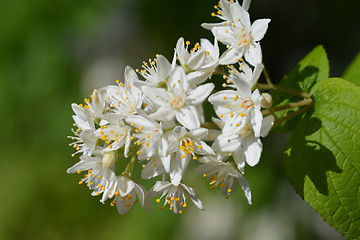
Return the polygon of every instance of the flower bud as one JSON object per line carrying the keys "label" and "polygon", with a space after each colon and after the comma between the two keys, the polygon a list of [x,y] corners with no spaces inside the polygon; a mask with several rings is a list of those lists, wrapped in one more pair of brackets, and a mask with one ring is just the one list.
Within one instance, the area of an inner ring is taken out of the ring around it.
{"label": "flower bud", "polygon": [[109,151],[111,152],[106,152],[103,156],[102,160],[103,162],[103,166],[110,168],[112,168],[114,165],[117,158],[117,152],[115,151]]}
{"label": "flower bud", "polygon": [[261,107],[265,108],[269,108],[271,107],[273,103],[271,95],[268,93],[263,93],[262,96],[263,97],[261,101]]}

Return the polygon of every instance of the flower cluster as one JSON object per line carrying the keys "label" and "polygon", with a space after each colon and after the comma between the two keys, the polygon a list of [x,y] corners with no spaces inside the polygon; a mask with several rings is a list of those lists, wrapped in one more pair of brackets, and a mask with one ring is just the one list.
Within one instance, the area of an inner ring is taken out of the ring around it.
{"label": "flower cluster", "polygon": [[[190,162],[198,162],[197,172],[209,180],[211,189],[219,186],[222,194],[228,197],[239,183],[249,203],[251,203],[251,194],[249,185],[244,176],[245,165],[255,166],[259,161],[263,145],[260,138],[267,135],[274,121],[273,116],[263,117],[260,108],[269,106],[269,99],[264,97],[255,87],[263,69],[260,41],[267,30],[269,19],[258,20],[251,24],[248,12],[250,1],[246,0],[241,5],[236,1],[221,0],[212,15],[221,19],[221,23],[202,24],[204,28],[211,30],[215,38],[214,44],[203,38],[190,49],[190,42],[180,38],[177,42],[173,59],[171,63],[162,55],[143,63],[143,70],[133,70],[130,66],[125,69],[124,80],[94,91],[89,99],[85,99],[83,104],[72,104],[74,124],[72,145],[80,156],[80,161],[68,169],[68,173],[84,174],[78,184],[85,184],[93,191],[92,195],[102,195],[101,202],[111,199],[111,205],[116,206],[120,214],[124,214],[138,201],[149,210],[151,199],[155,197],[158,204],[164,199],[162,209],[166,206],[174,213],[182,213],[187,206],[186,201],[189,197],[198,208],[203,209],[203,205],[194,189],[184,183],[183,178]],[[138,165],[142,167],[141,176],[143,180],[160,177],[153,187],[148,191],[132,176]],[[223,85],[226,89],[214,93],[214,84],[207,81],[215,74],[221,74],[226,81]],[[203,103],[208,100],[213,106],[217,116],[213,117],[211,123],[205,122]],[[225,44],[228,49],[221,54],[218,42]]]}

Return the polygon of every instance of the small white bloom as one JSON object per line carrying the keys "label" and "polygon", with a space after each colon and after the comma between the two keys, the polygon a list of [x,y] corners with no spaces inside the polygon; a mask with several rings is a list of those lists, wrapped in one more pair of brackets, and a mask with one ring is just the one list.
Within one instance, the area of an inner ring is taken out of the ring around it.
{"label": "small white bloom", "polygon": [[165,57],[161,55],[157,55],[157,58],[153,60],[149,59],[149,63],[144,62],[143,65],[143,70],[140,71],[140,73],[145,79],[145,81],[140,81],[136,80],[135,83],[140,89],[142,85],[144,85],[156,87],[166,86],[168,78],[172,70],[175,68],[176,58],[175,53],[174,56],[173,62],[171,65],[169,62]]}
{"label": "small white bloom", "polygon": [[238,4],[230,4],[230,13],[232,20],[227,24],[213,26],[211,30],[215,37],[224,44],[227,45],[228,49],[223,55],[220,64],[230,64],[235,63],[239,59],[244,56],[247,61],[253,64],[251,60],[256,58],[257,53],[258,43],[264,36],[267,30],[270,19],[260,19],[251,24],[250,17],[248,13],[243,7]]}
{"label": "small white bloom", "polygon": [[119,176],[116,181],[117,185],[117,190],[114,194],[115,198],[111,205],[116,205],[118,212],[123,215],[124,214],[128,212],[131,208],[133,204],[137,202],[136,200],[139,199],[141,206],[144,206],[145,200],[146,191],[143,186],[140,185],[135,183],[134,181],[129,178],[125,176]]}
{"label": "small white bloom", "polygon": [[200,117],[196,106],[200,104],[204,101],[214,88],[214,84],[210,83],[202,85],[192,90],[189,87],[184,70],[180,67],[177,67],[172,73],[169,80],[168,89],[148,87],[143,85],[142,89],[148,100],[154,103],[157,107],[154,113],[149,114],[150,117],[159,121],[173,121],[175,117],[176,120],[188,129],[192,129],[200,127]]}
{"label": "small white bloom", "polygon": [[138,109],[140,109],[142,105],[143,101],[143,94],[141,90],[137,88],[134,84],[135,81],[139,81],[135,71],[130,67],[126,67],[124,75],[125,79],[124,83],[120,82],[119,81],[118,86],[112,85],[106,87],[107,96],[106,99],[109,103],[111,112],[115,113],[122,118],[136,113]]}
{"label": "small white bloom", "polygon": [[81,161],[77,163],[66,171],[69,173],[77,173],[79,174],[83,171],[87,171],[79,183],[80,184],[86,183],[89,188],[93,190],[92,195],[96,196],[104,193],[101,201],[104,202],[107,198],[108,192],[112,190],[115,184],[116,176],[114,172],[115,168],[115,163],[117,156],[116,151],[106,153],[101,159],[101,154],[95,157],[85,156],[81,156],[80,159]]}
{"label": "small white bloom", "polygon": [[157,181],[152,190],[153,192],[149,192],[151,196],[155,194],[162,194],[161,197],[156,200],[157,203],[160,203],[161,199],[166,195],[166,199],[164,205],[169,205],[169,209],[175,214],[183,212],[183,208],[187,208],[186,196],[190,198],[197,207],[202,210],[204,209],[201,201],[193,188],[189,187],[182,183],[175,185],[170,182],[164,181]]}
{"label": "small white bloom", "polygon": [[94,134],[95,128],[95,123],[104,112],[106,104],[104,98],[104,89],[96,90],[96,88],[91,96],[92,99],[91,104],[89,99],[84,100],[87,105],[79,104],[72,104],[72,109],[76,115],[73,115],[73,118],[78,129],[74,132],[75,136],[68,136],[73,140],[77,140],[69,145],[72,146],[78,151],[74,155],[78,153],[82,153],[89,156],[92,154],[96,147],[96,143],[97,139]]}
{"label": "small white bloom", "polygon": [[188,164],[191,158],[195,159],[199,158],[194,154],[203,155],[213,155],[216,153],[201,139],[207,136],[208,132],[206,128],[200,128],[194,129],[189,132],[183,127],[178,126],[173,129],[172,135],[168,136],[169,142],[168,148],[166,150],[166,154],[172,154],[171,158],[167,158],[162,159],[166,171],[170,173],[171,181],[175,185],[179,184],[185,171]]}
{"label": "small white bloom", "polygon": [[[239,129],[233,129],[232,133],[227,135],[221,134],[214,142],[212,146],[216,151],[228,152],[232,153],[235,162],[238,169],[244,174],[245,162],[250,166],[255,166],[259,162],[262,150],[262,143],[259,137],[256,137],[253,129],[247,124],[243,128]],[[266,136],[270,130],[274,122],[274,116],[270,115],[262,119],[260,134],[261,138]]]}
{"label": "small white bloom", "polygon": [[214,44],[212,44],[209,40],[205,39],[201,39],[200,41],[200,45],[199,49],[201,49],[205,51],[205,58],[201,65],[196,69],[188,73],[187,74],[187,78],[191,86],[191,88],[195,88],[198,84],[200,84],[210,78],[219,64],[219,51],[218,42],[216,38],[215,37]]}
{"label": "small white bloom", "polygon": [[[201,25],[203,28],[211,30],[214,27],[227,25],[232,23],[234,18],[230,9],[231,5],[235,4],[239,5],[238,1],[220,0],[217,6],[216,5],[217,12],[212,14],[212,16],[217,17],[224,21],[220,23],[204,23]],[[242,8],[246,11],[248,11],[251,1],[252,0],[244,0],[242,6]]]}
{"label": "small white bloom", "polygon": [[100,128],[95,131],[95,136],[105,142],[105,148],[102,152],[107,152],[119,149],[124,146],[124,154],[126,158],[128,153],[131,140],[131,136],[130,132],[132,127],[125,125],[121,118],[116,115],[107,114],[104,118],[107,125],[101,125]]}
{"label": "small white bloom", "polygon": [[184,40],[182,37],[178,39],[176,46],[176,52],[179,59],[179,61],[186,73],[189,73],[198,69],[203,65],[205,60],[206,55],[206,51],[200,47],[201,46],[197,43],[194,48],[189,51],[191,52],[188,51],[188,47],[190,43],[187,40],[186,44],[186,48],[185,45]]}
{"label": "small white bloom", "polygon": [[229,80],[230,78],[233,82],[234,81],[233,78],[237,78],[242,80],[243,81],[247,82],[250,86],[252,89],[256,85],[259,78],[261,74],[264,67],[262,63],[257,64],[252,71],[251,67],[249,65],[243,62],[242,61],[240,69],[241,70],[240,72],[233,66],[230,67],[230,73]]}
{"label": "small white bloom", "polygon": [[155,154],[152,158],[149,158],[147,163],[144,167],[141,173],[141,177],[144,179],[149,179],[166,173],[166,172],[162,163],[161,158],[159,154]]}
{"label": "small white bloom", "polygon": [[249,185],[244,176],[237,170],[228,162],[216,161],[218,159],[214,158],[214,161],[205,163],[197,168],[196,171],[201,174],[205,177],[210,181],[211,189],[220,185],[221,193],[227,197],[229,196],[236,187],[238,182],[242,188],[247,199],[249,204],[251,204],[251,193]]}
{"label": "small white bloom", "polygon": [[141,144],[140,153],[138,156],[139,159],[145,159],[154,156],[159,150],[159,148],[162,149],[162,143],[163,133],[161,124],[149,118],[139,115],[133,115],[127,117],[125,121],[135,128],[135,132],[132,137],[136,137]]}
{"label": "small white bloom", "polygon": [[234,83],[238,91],[228,90],[224,90],[216,93],[210,96],[209,100],[214,106],[216,113],[222,120],[225,124],[223,131],[223,135],[227,135],[231,133],[236,129],[242,129],[248,122],[255,133],[255,137],[259,137],[263,117],[262,117],[260,104],[262,97],[257,89],[253,92],[251,92],[251,86],[246,82],[241,79],[233,77]]}

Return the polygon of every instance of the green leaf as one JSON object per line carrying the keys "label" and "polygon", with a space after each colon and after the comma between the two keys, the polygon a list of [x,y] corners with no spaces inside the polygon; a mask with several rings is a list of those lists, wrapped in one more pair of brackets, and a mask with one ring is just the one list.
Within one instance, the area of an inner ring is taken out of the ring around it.
{"label": "green leaf", "polygon": [[[316,83],[329,77],[329,64],[328,60],[327,55],[323,47],[320,45],[316,47],[307,55],[280,81],[279,85],[283,87],[293,89],[299,91],[308,93],[311,87]],[[302,100],[302,98],[291,94],[278,91],[274,90],[272,94],[274,106],[279,106],[287,104],[291,102],[296,102]],[[280,132],[286,132],[294,129],[294,127],[298,121],[302,117],[300,116],[288,121],[286,121],[281,125],[274,130]],[[292,110],[276,112],[276,116],[280,118],[285,116],[299,109],[292,109]]]}
{"label": "green leaf", "polygon": [[335,229],[347,238],[354,239],[360,238],[360,120],[360,87],[339,77],[318,82],[311,90],[311,94],[314,100],[314,109],[304,114],[286,144],[284,155],[284,165],[287,176],[298,194],[313,208]]}
{"label": "green leaf", "polygon": [[352,62],[348,68],[347,68],[342,77],[347,80],[352,82],[360,86],[360,53],[359,53]]}

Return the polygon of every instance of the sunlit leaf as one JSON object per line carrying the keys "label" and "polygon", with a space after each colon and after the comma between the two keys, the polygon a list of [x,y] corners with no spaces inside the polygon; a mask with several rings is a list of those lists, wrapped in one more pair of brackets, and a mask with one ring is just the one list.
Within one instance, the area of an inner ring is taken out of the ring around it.
{"label": "sunlit leaf", "polygon": [[354,239],[360,237],[360,120],[360,88],[352,83],[337,77],[319,82],[312,88],[310,92],[315,102],[313,111],[307,112],[299,122],[287,143],[284,154],[284,163],[287,176],[298,194],[313,208],[320,214],[325,221],[347,238]]}

